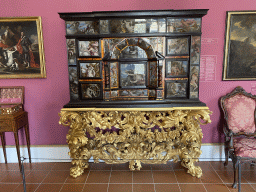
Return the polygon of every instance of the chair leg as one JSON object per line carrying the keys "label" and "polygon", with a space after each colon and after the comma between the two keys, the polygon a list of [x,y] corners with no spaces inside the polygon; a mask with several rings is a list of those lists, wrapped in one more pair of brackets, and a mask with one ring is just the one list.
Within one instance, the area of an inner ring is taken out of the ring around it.
{"label": "chair leg", "polygon": [[238,192],[241,192],[241,161],[239,161],[238,166]]}
{"label": "chair leg", "polygon": [[7,164],[7,160],[6,149],[5,134],[3,131],[1,134],[0,132],[1,137],[1,141],[3,149],[4,156],[5,160],[5,164]]}
{"label": "chair leg", "polygon": [[30,146],[30,141],[29,130],[29,126],[27,125],[25,125],[25,130],[27,145],[29,158],[29,162],[31,163],[31,159]]}
{"label": "chair leg", "polygon": [[238,173],[238,169],[239,159],[238,161],[237,159],[233,161],[234,176],[234,182],[232,186],[233,188],[237,188],[237,181]]}
{"label": "chair leg", "polygon": [[224,166],[227,166],[228,165],[229,151],[228,147],[225,146],[225,159]]}
{"label": "chair leg", "polygon": [[15,131],[14,134],[16,146],[17,153],[19,165],[20,170],[21,172],[21,164],[20,153],[19,142],[18,133],[18,129],[16,133]]}

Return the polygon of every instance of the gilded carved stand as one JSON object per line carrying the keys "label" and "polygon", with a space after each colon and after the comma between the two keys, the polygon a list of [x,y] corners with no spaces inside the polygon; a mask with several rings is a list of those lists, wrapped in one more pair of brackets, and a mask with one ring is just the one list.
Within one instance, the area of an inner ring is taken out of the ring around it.
{"label": "gilded carved stand", "polygon": [[70,128],[67,136],[67,140],[70,150],[69,154],[72,159],[73,166],[70,171],[70,175],[76,178],[83,174],[85,168],[88,168],[88,161],[92,156],[96,164],[100,159],[109,164],[116,163],[122,163],[129,162],[129,166],[131,170],[140,170],[141,163],[156,164],[167,163],[167,161],[172,159],[175,162],[181,159],[181,165],[188,169],[188,173],[199,178],[203,175],[200,167],[193,164],[197,161],[202,152],[200,148],[203,136],[200,124],[204,125],[211,122],[210,117],[211,111],[206,107],[172,107],[170,108],[63,108],[60,113],[60,119],[59,123]]}

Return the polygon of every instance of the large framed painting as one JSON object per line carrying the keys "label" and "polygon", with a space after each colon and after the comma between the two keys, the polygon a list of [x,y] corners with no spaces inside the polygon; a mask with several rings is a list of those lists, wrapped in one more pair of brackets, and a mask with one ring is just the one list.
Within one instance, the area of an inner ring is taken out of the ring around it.
{"label": "large framed painting", "polygon": [[41,17],[18,17],[16,18],[0,18],[0,78],[46,78],[45,61],[44,54],[43,39],[42,30]]}
{"label": "large framed painting", "polygon": [[256,11],[231,11],[227,13],[226,29],[225,52],[223,70],[223,80],[256,80],[256,40],[255,36],[256,20]]}

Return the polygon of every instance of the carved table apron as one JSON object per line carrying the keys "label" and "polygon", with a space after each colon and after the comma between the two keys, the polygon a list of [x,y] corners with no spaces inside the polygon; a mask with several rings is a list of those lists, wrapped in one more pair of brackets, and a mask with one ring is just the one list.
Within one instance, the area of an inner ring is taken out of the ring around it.
{"label": "carved table apron", "polygon": [[168,160],[173,160],[174,162],[181,161],[181,165],[188,169],[188,173],[199,178],[203,175],[200,167],[193,164],[197,161],[202,152],[201,147],[202,139],[203,135],[200,126],[211,122],[210,117],[211,111],[206,107],[172,107],[170,108],[65,108],[61,109],[59,123],[70,128],[67,136],[67,140],[70,151],[69,154],[72,159],[72,164],[75,166],[70,169],[70,175],[76,178],[83,174],[85,168],[89,168],[88,160],[92,157],[96,163],[101,159],[108,164],[129,162],[129,168],[132,170],[140,170],[142,163],[154,164],[167,163]]}

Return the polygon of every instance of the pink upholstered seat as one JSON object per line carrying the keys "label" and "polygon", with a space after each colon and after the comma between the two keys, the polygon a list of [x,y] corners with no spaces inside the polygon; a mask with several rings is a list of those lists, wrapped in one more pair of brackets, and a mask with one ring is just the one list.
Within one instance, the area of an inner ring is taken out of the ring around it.
{"label": "pink upholstered seat", "polygon": [[243,157],[256,158],[256,139],[254,138],[236,138],[234,139],[234,143],[235,155],[238,156]]}

